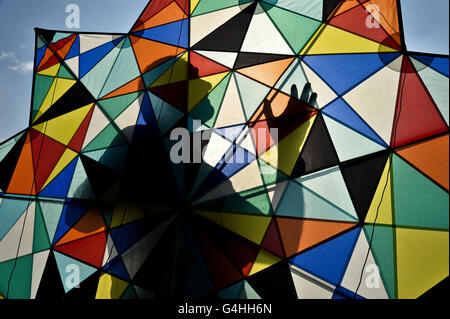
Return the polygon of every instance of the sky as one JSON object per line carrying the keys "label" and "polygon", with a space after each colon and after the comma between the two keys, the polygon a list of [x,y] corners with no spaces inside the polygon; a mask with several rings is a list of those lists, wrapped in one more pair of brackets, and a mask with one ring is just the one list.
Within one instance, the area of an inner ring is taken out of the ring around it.
{"label": "sky", "polygon": [[[75,31],[100,32],[110,32],[127,33],[149,0],[9,0],[0,0],[0,142],[5,140],[27,127],[31,100],[32,82],[32,74],[34,55],[35,27],[58,30],[68,30],[65,25],[67,16],[66,6],[73,3],[80,7],[80,28]],[[409,50],[414,51],[444,54],[449,55],[449,0],[401,0],[406,41]]]}

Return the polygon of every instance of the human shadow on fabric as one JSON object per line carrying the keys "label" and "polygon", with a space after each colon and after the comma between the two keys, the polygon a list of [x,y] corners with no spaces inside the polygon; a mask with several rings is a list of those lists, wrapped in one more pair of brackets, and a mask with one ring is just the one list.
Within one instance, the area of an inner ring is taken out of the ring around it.
{"label": "human shadow on fabric", "polygon": [[[81,154],[81,159],[88,178],[85,184],[79,187],[79,194],[92,191],[96,208],[109,217],[106,248],[101,271],[112,276],[105,278],[105,287],[101,297],[119,298],[125,294],[123,280],[132,283],[128,295],[134,298],[217,298],[217,292],[249,276],[248,266],[254,262],[260,250],[260,246],[224,228],[224,217],[228,211],[227,203],[233,200],[236,207],[243,207],[243,214],[267,214],[251,203],[251,197],[259,194],[236,196],[236,192],[230,180],[230,166],[235,165],[228,155],[240,147],[226,153],[220,162],[213,166],[204,161],[193,163],[194,152],[201,152],[209,147],[212,130],[196,131],[190,130],[189,139],[190,162],[175,164],[169,154],[176,141],[169,139],[173,128],[192,128],[187,95],[189,80],[195,80],[198,93],[204,96],[200,117],[203,123],[209,120],[214,114],[215,110],[207,96],[212,87],[209,83],[201,80],[198,69],[179,59],[172,69],[168,68],[162,76],[168,82],[154,86],[150,85],[140,98],[141,111],[137,124],[125,128],[111,143],[102,157],[97,161]],[[294,95],[283,113],[275,116],[268,109],[264,108],[269,126],[280,128],[280,137],[289,134],[289,128],[296,125],[307,116],[297,95]],[[155,62],[142,73],[144,78],[168,59]],[[180,81],[171,84],[171,78],[180,78],[180,70],[188,74]],[[115,163],[123,164],[120,173],[109,168]],[[162,130],[163,123],[172,122],[170,130]],[[173,122],[172,114],[181,114],[180,118]],[[122,152],[110,152],[109,150],[122,147]],[[215,191],[213,198],[207,196]],[[125,145],[124,136],[129,140]],[[80,232],[89,232],[80,228]],[[201,144],[194,142],[200,140]]]}

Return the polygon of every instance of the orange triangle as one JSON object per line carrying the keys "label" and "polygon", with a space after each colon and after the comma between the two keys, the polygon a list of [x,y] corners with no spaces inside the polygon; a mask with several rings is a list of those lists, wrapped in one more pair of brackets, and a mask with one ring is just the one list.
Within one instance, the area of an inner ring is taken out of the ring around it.
{"label": "orange triangle", "polygon": [[447,134],[444,136],[438,137],[415,145],[409,146],[397,151],[398,154],[439,184],[449,190],[449,168],[448,164],[449,160],[449,135]]}
{"label": "orange triangle", "polygon": [[92,209],[85,214],[57,243],[56,246],[62,245],[71,242],[75,241],[79,239],[87,237],[106,231],[106,227],[101,213],[96,209]]}
{"label": "orange triangle", "polygon": [[165,24],[173,22],[187,18],[187,16],[176,3],[177,2],[173,2],[159,12],[141,25],[132,31],[135,32],[147,29]]}
{"label": "orange triangle", "polygon": [[133,36],[130,37],[132,44],[137,60],[139,66],[142,74],[146,73],[161,64],[167,61],[173,57],[181,53],[186,51],[186,49],[180,48],[150,40],[145,39]]}
{"label": "orange triangle", "polygon": [[238,72],[251,78],[261,82],[271,87],[273,87],[291,63],[295,57],[285,59],[258,65],[245,68],[238,70]]}
{"label": "orange triangle", "polygon": [[286,218],[277,218],[277,221],[286,254],[288,257],[305,250],[346,230],[356,225],[356,223],[327,221],[306,219]]}
{"label": "orange triangle", "polygon": [[33,160],[31,144],[30,139],[30,135],[28,134],[23,148],[12,177],[10,181],[9,186],[7,190],[8,193],[16,194],[31,195],[36,195],[34,180],[34,175]]}
{"label": "orange triangle", "polygon": [[143,81],[141,76],[140,76],[135,79],[120,87],[107,95],[101,98],[100,100],[107,99],[118,96],[132,93],[144,90],[146,89],[144,81]]}
{"label": "orange triangle", "polygon": [[332,17],[324,17],[327,18],[333,18],[355,7],[361,4],[357,1],[344,1],[340,6],[339,8]]}

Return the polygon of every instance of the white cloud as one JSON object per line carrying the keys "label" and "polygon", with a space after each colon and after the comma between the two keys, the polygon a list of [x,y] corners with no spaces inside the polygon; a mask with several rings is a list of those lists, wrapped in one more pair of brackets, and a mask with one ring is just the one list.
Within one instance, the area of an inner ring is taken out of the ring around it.
{"label": "white cloud", "polygon": [[13,52],[9,52],[1,51],[0,54],[0,61],[4,60],[9,62],[11,64],[7,67],[11,70],[24,74],[31,72],[32,72],[33,68],[33,61],[23,61],[17,58],[16,54]]}

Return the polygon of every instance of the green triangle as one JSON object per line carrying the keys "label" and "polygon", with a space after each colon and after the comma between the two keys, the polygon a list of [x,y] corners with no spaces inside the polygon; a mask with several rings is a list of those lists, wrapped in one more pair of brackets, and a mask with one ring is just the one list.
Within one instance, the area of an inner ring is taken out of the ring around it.
{"label": "green triangle", "polygon": [[62,78],[75,80],[75,78],[73,76],[63,64],[61,64],[60,68],[57,75],[58,78]]}
{"label": "green triangle", "polygon": [[[213,127],[219,113],[228,85],[229,81],[231,77],[231,72],[214,88],[212,92],[197,105],[189,114],[196,119],[200,119],[202,123],[210,127]],[[212,115],[212,111],[214,112]]]}
{"label": "green triangle", "polygon": [[[9,299],[29,299],[31,294],[31,286],[33,262],[33,255],[31,254],[17,258],[17,260],[14,268],[15,259],[13,259],[0,263],[0,293]],[[9,284],[9,293],[8,290],[8,282]]]}
{"label": "green triangle", "polygon": [[44,220],[39,203],[36,203],[35,220],[34,230],[33,245],[33,253],[34,253],[46,250],[50,248],[51,244],[48,238],[47,231]]}
{"label": "green triangle", "polygon": [[116,146],[128,144],[128,141],[123,133],[119,131],[111,124],[110,124],[98,135],[83,149],[83,153],[95,150],[103,149]]}
{"label": "green triangle", "polygon": [[439,187],[411,166],[394,154],[392,162],[393,168],[393,184],[394,204],[395,224],[405,226],[427,227],[437,229],[449,230],[449,198],[448,193]]}
{"label": "green triangle", "polygon": [[368,242],[370,243],[372,236],[372,230],[373,232],[373,238],[371,248],[373,256],[377,264],[380,268],[380,272],[386,291],[391,299],[396,299],[396,279],[394,261],[395,263],[394,242],[394,232],[393,227],[381,225],[375,225],[375,229],[372,229],[373,225],[367,225],[363,227]]}
{"label": "green triangle", "polygon": [[228,212],[255,214],[270,215],[272,211],[272,207],[264,186],[253,189],[244,191],[239,193],[235,193],[220,199],[211,201],[203,204],[199,204],[198,209],[207,211]]}
{"label": "green triangle", "polygon": [[48,93],[55,78],[43,75],[36,74],[35,77],[34,91],[33,100],[32,115],[32,119],[34,119],[39,109]]}
{"label": "green triangle", "polygon": [[64,207],[64,203],[60,202],[50,202],[42,201],[39,203],[40,207],[40,211],[44,219],[47,232],[49,240],[52,241],[56,231],[58,225],[59,219],[62,213]]}
{"label": "green triangle", "polygon": [[300,52],[321,25],[321,22],[292,12],[263,2],[261,4],[275,25],[284,37],[294,52]]}
{"label": "green triangle", "polygon": [[[95,272],[97,269],[72,258],[69,257],[55,251],[54,254],[62,282],[66,293],[75,287],[72,287],[73,282],[69,276],[73,271],[74,275],[76,270],[79,276],[78,277],[79,280],[78,284],[82,283],[86,279]],[[70,266],[76,266],[73,268],[67,268]]]}
{"label": "green triangle", "polygon": [[98,102],[99,106],[108,114],[110,118],[114,120],[125,110],[137,99],[142,92],[136,92],[132,93],[99,101]]}
{"label": "green triangle", "polygon": [[137,299],[137,296],[132,286],[130,284],[128,287],[122,295],[120,299]]}
{"label": "green triangle", "polygon": [[259,158],[258,157],[258,161],[261,174],[263,181],[266,186],[278,183],[287,180],[289,177],[283,173],[267,163],[263,160]]}
{"label": "green triangle", "polygon": [[251,2],[254,0],[222,0],[218,1],[200,1],[191,16],[195,16],[203,14],[214,11],[220,10],[234,6]]}

